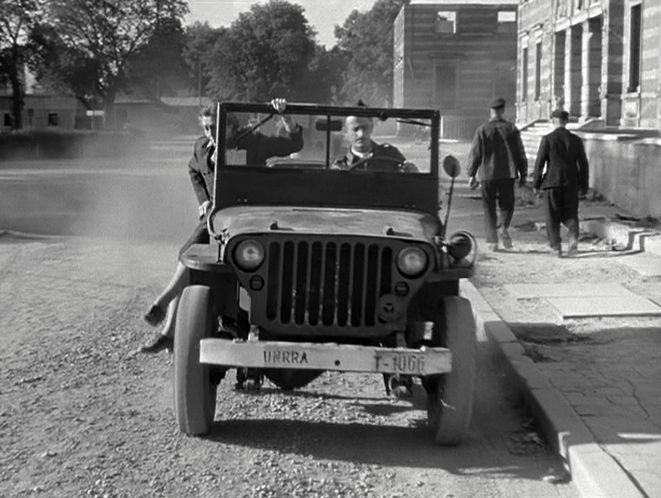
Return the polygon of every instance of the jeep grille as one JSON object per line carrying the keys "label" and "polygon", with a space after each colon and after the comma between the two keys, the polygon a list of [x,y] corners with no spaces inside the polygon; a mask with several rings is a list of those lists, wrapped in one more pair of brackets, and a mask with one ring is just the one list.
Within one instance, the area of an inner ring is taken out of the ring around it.
{"label": "jeep grille", "polygon": [[278,321],[284,325],[336,326],[347,327],[374,326],[376,321],[376,307],[379,296],[391,292],[393,265],[393,248],[372,243],[356,242],[306,241],[289,241],[271,241],[268,250],[268,264],[266,316],[269,321]]}

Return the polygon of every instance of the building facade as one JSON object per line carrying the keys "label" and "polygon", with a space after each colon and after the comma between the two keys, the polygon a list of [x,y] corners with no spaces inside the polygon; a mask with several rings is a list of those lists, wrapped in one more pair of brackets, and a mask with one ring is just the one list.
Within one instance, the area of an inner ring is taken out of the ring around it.
{"label": "building facade", "polygon": [[605,126],[661,129],[661,0],[522,0],[519,10],[517,93],[517,120],[526,123],[539,119],[548,119],[553,108],[565,108],[576,121],[601,120]]}
{"label": "building facade", "polygon": [[470,138],[476,127],[488,118],[487,102],[494,96],[502,96],[510,103],[514,103],[516,90],[517,16],[518,0],[479,0],[457,1],[439,0],[433,4],[412,2],[403,6],[394,23],[394,106],[399,107],[430,107],[440,109],[442,117],[442,136],[446,138]]}

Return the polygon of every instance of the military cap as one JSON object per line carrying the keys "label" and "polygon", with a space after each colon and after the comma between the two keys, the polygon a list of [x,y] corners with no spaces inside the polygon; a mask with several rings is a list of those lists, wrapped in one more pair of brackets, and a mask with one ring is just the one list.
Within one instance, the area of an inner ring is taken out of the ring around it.
{"label": "military cap", "polygon": [[492,99],[489,103],[489,107],[495,109],[504,107],[506,103],[505,99],[501,97],[497,97]]}
{"label": "military cap", "polygon": [[563,121],[568,121],[569,117],[569,115],[567,111],[557,109],[552,112],[551,117],[559,119]]}

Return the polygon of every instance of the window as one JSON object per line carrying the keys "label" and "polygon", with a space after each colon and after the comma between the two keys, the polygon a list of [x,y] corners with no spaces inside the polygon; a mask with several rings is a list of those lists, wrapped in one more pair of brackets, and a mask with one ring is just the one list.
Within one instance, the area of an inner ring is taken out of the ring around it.
{"label": "window", "polygon": [[4,119],[3,123],[4,127],[12,127],[12,115],[9,113],[4,113]]}
{"label": "window", "polygon": [[641,4],[631,7],[631,12],[629,50],[629,73],[628,92],[635,92],[639,91],[641,75],[640,76],[641,66],[640,62],[641,54]]}
{"label": "window", "polygon": [[528,47],[524,47],[522,53],[522,57],[521,88],[521,101],[527,101],[528,87]]}
{"label": "window", "polygon": [[34,125],[34,109],[32,108],[28,108],[27,111],[28,125],[29,127],[33,127]]}
{"label": "window", "polygon": [[535,68],[535,85],[534,96],[535,100],[539,100],[541,92],[541,68],[542,50],[542,46],[541,42],[536,43]]}
{"label": "window", "polygon": [[509,23],[516,22],[516,12],[514,11],[498,11],[498,23]]}
{"label": "window", "polygon": [[445,64],[436,67],[436,105],[442,111],[449,109],[453,109],[457,107],[457,66],[453,64]]}
{"label": "window", "polygon": [[54,126],[54,127],[58,126],[58,113],[57,113],[51,112],[53,113],[48,113],[47,118],[47,122],[48,126]]}
{"label": "window", "polygon": [[456,34],[456,12],[452,11],[438,11],[437,14],[435,24],[436,22],[436,33],[443,34]]}

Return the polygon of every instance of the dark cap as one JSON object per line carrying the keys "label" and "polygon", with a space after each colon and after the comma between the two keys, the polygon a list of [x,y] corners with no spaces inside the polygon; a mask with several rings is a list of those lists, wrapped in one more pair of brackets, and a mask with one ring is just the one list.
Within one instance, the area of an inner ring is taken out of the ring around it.
{"label": "dark cap", "polygon": [[563,121],[568,121],[569,117],[569,115],[567,111],[557,109],[552,112],[551,117],[559,119]]}
{"label": "dark cap", "polygon": [[505,106],[506,102],[504,98],[500,97],[497,97],[492,99],[489,103],[489,107],[495,109],[501,108]]}

